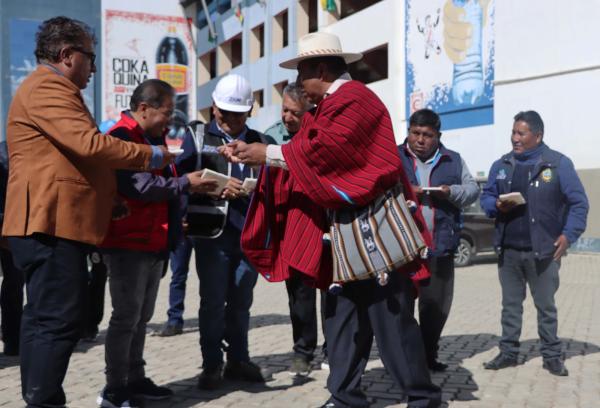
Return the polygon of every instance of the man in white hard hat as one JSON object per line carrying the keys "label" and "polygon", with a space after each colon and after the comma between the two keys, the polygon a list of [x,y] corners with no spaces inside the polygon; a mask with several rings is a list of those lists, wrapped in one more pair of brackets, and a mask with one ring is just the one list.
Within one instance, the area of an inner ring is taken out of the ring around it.
{"label": "man in white hard hat", "polygon": [[[380,99],[362,83],[351,80],[346,65],[361,58],[361,54],[343,52],[339,38],[329,33],[310,33],[298,41],[299,56],[280,64],[283,68],[298,69],[298,80],[311,103],[316,103],[316,110],[305,113],[301,129],[290,142],[280,147],[234,142],[221,151],[234,163],[239,162],[249,165],[269,163],[268,170],[262,173],[242,236],[242,246],[247,257],[269,281],[286,280],[293,272],[300,272],[318,287],[327,288],[332,279],[331,249],[323,242],[323,233],[329,230],[328,210],[367,206],[393,186],[401,182],[406,199],[416,201],[398,155],[389,114]],[[325,310],[325,328],[330,371],[327,386],[331,396],[325,407],[368,407],[368,401],[361,387],[361,377],[367,364],[374,336],[386,369],[407,395],[409,408],[439,407],[441,398],[440,389],[431,382],[420,332],[412,311],[414,289],[411,280],[420,280],[430,275],[424,262],[415,262],[391,274],[389,283],[383,287],[373,280],[346,282],[338,295],[327,293]],[[423,229],[424,223],[419,211],[414,215]]]}
{"label": "man in white hard hat", "polygon": [[[177,160],[178,171],[182,173],[192,172],[200,168],[212,170],[230,177],[228,185],[219,197],[190,194],[187,214],[188,234],[193,238],[197,271],[200,283],[199,331],[203,370],[197,383],[200,389],[217,389],[224,378],[262,383],[266,379],[258,366],[250,361],[248,349],[248,335],[249,315],[257,273],[244,257],[240,247],[240,236],[249,202],[248,191],[242,189],[242,183],[246,178],[257,178],[257,169],[241,164],[231,164],[222,156],[218,154],[217,148],[236,140],[243,141],[249,144],[270,141],[262,134],[245,126],[253,105],[252,90],[247,80],[239,75],[227,75],[219,81],[212,95],[214,119],[208,124],[198,124],[189,128],[182,145],[184,152]],[[223,343],[227,344],[227,363],[223,366]]]}

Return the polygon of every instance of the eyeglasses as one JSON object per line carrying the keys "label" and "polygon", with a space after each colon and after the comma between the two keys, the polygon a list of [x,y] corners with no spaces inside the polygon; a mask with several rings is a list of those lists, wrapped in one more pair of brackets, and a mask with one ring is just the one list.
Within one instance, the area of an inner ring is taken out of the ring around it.
{"label": "eyeglasses", "polygon": [[96,64],[95,63],[96,55],[94,52],[92,52],[85,50],[82,48],[74,46],[70,47],[74,50],[79,52],[85,55],[89,58],[92,65]]}

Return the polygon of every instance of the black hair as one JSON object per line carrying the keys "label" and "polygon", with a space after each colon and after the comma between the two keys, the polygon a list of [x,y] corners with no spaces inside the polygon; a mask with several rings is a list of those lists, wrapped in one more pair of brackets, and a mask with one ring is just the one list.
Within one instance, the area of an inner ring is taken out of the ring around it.
{"label": "black hair", "polygon": [[130,101],[130,108],[133,112],[137,111],[141,103],[145,103],[154,108],[160,108],[163,104],[166,98],[170,96],[174,96],[175,92],[174,88],[167,82],[157,79],[148,79],[135,88]]}
{"label": "black hair", "polygon": [[317,57],[306,60],[310,70],[312,71],[316,70],[316,69],[319,64],[323,64],[327,67],[327,71],[335,76],[340,76],[348,71],[348,67],[345,61],[342,57],[332,56],[325,56],[321,57]]}
{"label": "black hair", "polygon": [[425,126],[430,127],[434,129],[439,132],[441,128],[441,121],[439,115],[433,111],[429,109],[421,109],[416,111],[410,116],[409,121],[409,126]]}
{"label": "black hair", "polygon": [[86,40],[90,40],[94,46],[96,43],[96,39],[91,27],[81,21],[62,16],[57,16],[42,22],[36,34],[36,44],[35,55],[38,63],[44,62],[58,62],[61,49],[66,46],[70,46],[83,48]]}
{"label": "black hair", "polygon": [[544,124],[542,119],[540,115],[535,111],[532,110],[528,111],[522,111],[518,113],[513,117],[515,122],[521,121],[526,122],[531,132],[535,135],[539,134],[543,136],[544,132]]}

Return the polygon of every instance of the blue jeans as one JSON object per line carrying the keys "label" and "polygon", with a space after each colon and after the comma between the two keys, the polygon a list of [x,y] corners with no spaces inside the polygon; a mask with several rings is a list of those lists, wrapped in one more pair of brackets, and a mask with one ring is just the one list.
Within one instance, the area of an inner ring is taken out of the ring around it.
{"label": "blue jeans", "polygon": [[236,362],[249,361],[248,342],[248,336],[250,309],[253,299],[253,291],[257,278],[257,273],[247,261],[240,248],[240,231],[228,225],[222,235],[215,239],[194,239],[196,267],[200,283],[200,298],[199,321],[200,343],[203,360],[203,368],[210,370],[215,368],[223,363],[223,342],[227,343],[227,360]]}
{"label": "blue jeans", "polygon": [[169,308],[167,312],[169,325],[178,326],[183,326],[183,321],[184,303],[187,277],[189,270],[189,264],[193,247],[193,243],[191,239],[187,237],[183,237],[177,244],[176,248],[170,254],[170,262],[172,273],[169,292]]}

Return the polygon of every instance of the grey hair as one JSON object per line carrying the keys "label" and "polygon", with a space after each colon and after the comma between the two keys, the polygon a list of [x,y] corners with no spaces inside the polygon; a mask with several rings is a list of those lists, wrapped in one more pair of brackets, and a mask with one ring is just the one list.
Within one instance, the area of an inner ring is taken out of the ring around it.
{"label": "grey hair", "polygon": [[313,105],[308,102],[303,93],[302,87],[294,83],[288,83],[285,87],[282,94],[289,96],[293,100],[303,105],[304,108],[307,109]]}

